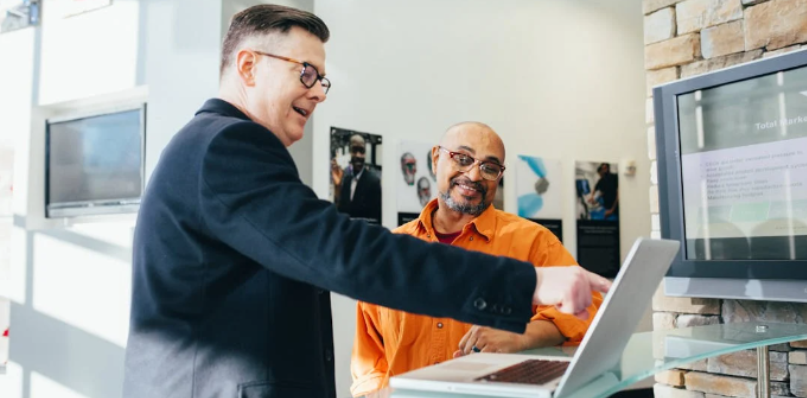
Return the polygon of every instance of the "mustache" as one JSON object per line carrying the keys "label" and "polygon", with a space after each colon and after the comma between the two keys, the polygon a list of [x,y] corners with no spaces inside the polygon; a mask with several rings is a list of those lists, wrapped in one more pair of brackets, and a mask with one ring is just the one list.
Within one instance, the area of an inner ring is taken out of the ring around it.
{"label": "mustache", "polygon": [[451,183],[452,187],[460,184],[469,186],[477,190],[483,194],[483,195],[487,193],[486,187],[479,182],[474,182],[466,178],[461,177],[457,177],[453,179],[452,178]]}

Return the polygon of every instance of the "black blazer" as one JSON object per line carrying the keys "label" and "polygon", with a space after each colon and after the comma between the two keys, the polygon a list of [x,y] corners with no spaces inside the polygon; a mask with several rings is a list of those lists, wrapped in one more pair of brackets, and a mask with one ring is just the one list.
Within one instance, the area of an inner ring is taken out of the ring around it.
{"label": "black blazer", "polygon": [[274,135],[225,101],[214,99],[209,101],[164,149],[144,193],[136,227],[133,251],[133,292],[129,338],[126,352],[124,394],[127,398],[275,397],[302,398],[335,397],[332,327],[328,290],[395,309],[441,317],[451,317],[468,322],[522,333],[531,315],[531,299],[536,283],[532,265],[393,234],[383,228],[339,214],[332,203],[318,199],[314,192],[301,182],[289,152]]}
{"label": "black blazer", "polygon": [[355,177],[352,172],[346,171],[340,187],[340,192],[339,201],[337,205],[339,211],[349,214],[351,217],[367,219],[377,224],[381,223],[381,183],[379,178],[369,169],[365,169],[361,175],[356,185],[355,191],[352,200],[350,194],[352,181]]}

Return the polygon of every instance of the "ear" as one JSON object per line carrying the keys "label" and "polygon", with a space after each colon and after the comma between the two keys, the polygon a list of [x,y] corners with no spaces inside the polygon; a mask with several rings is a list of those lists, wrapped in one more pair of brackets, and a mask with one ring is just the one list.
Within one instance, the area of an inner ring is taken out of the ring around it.
{"label": "ear", "polygon": [[255,75],[258,58],[258,55],[252,51],[244,49],[237,51],[235,63],[236,71],[240,79],[245,86],[251,87],[255,87]]}
{"label": "ear", "polygon": [[440,154],[440,150],[439,146],[436,146],[432,148],[432,160],[431,158],[432,164],[432,170],[435,175],[437,174],[437,166],[439,159]]}

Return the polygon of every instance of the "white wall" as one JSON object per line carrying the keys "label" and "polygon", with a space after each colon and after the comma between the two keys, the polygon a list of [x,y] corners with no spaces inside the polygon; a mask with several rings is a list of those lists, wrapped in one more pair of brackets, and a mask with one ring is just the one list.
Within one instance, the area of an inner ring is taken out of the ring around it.
{"label": "white wall", "polygon": [[8,279],[0,284],[0,295],[11,298],[11,338],[9,374],[0,378],[0,396],[14,398],[37,396],[62,397],[112,397],[120,395],[123,352],[128,326],[130,290],[131,227],[114,223],[45,230],[26,229],[27,219],[34,210],[41,212],[42,203],[36,197],[43,168],[41,143],[35,131],[43,128],[32,125],[33,115],[45,107],[133,88],[143,84],[140,3],[135,0],[119,0],[111,6],[90,13],[62,19],[55,8],[43,14],[42,26],[0,35],[0,53],[15,55],[5,58],[0,71],[0,132],[13,135],[16,140],[11,264]]}
{"label": "white wall", "polygon": [[[385,226],[393,227],[396,220],[395,184],[400,165],[396,164],[397,144],[402,139],[436,143],[445,128],[459,121],[476,120],[490,124],[504,139],[508,155],[507,165],[512,166],[518,153],[563,159],[565,197],[573,199],[574,160],[609,161],[632,158],[637,161],[639,174],[632,178],[620,177],[622,251],[624,255],[636,237],[650,234],[644,117],[643,24],[639,3],[628,1],[440,0],[381,1],[373,0],[316,0],[315,11],[331,27],[332,39],[326,46],[328,75],[334,85],[327,101],[318,107],[314,124],[314,189],[325,199],[328,192],[329,126],[336,126],[384,135],[383,216]],[[341,297],[333,297],[338,395],[345,398],[349,393],[349,359],[355,320],[353,301]],[[575,233],[572,205],[567,202],[564,209],[564,242],[574,253]],[[506,210],[515,210],[514,186],[506,184]]]}
{"label": "white wall", "polygon": [[189,121],[206,100],[218,94],[218,63],[221,39],[222,0],[145,0],[146,6],[145,17],[147,21],[146,78],[149,88],[147,119],[146,175],[150,176],[157,163],[160,154],[173,135]]}

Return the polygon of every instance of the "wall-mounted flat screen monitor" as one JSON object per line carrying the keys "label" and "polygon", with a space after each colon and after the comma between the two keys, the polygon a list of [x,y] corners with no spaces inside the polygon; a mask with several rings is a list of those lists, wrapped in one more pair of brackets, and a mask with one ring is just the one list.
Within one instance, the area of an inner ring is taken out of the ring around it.
{"label": "wall-mounted flat screen monitor", "polygon": [[138,210],[144,183],[145,104],[136,108],[118,109],[110,112],[86,116],[49,119],[46,123],[46,176],[45,181],[46,217],[53,218],[111,214],[132,213]]}
{"label": "wall-mounted flat screen monitor", "polygon": [[683,248],[665,280],[666,293],[673,295],[789,301],[807,301],[807,51],[801,51],[746,64],[654,88],[662,237],[680,240]]}

